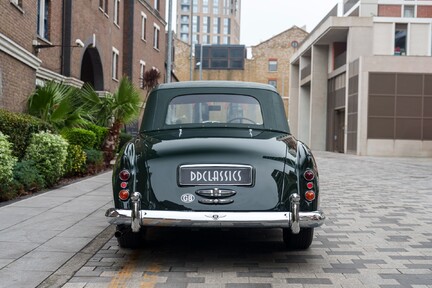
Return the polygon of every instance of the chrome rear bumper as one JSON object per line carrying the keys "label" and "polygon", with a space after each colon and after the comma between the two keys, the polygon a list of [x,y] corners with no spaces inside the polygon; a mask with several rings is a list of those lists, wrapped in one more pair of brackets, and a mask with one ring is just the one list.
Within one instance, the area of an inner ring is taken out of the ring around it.
{"label": "chrome rear bumper", "polygon": [[105,216],[109,219],[109,223],[118,225],[123,224],[130,225],[133,232],[138,232],[141,226],[190,227],[242,227],[261,228],[265,227],[272,228],[290,228],[294,234],[298,234],[301,228],[312,228],[321,226],[324,222],[326,215],[321,211],[300,212],[300,197],[296,194],[291,195],[291,212],[223,212],[211,211],[207,212],[185,211],[176,211],[140,210],[140,196],[137,191],[131,196],[132,209],[128,210],[111,208],[106,211]]}
{"label": "chrome rear bumper", "polygon": [[[140,210],[140,215],[139,220],[141,226],[161,226],[184,227],[259,227],[287,228],[291,227],[292,217],[292,212],[194,212],[172,211]],[[321,211],[315,211],[311,212],[299,212],[299,226],[302,228],[309,228],[318,227],[322,225],[325,219],[325,214]],[[105,216],[109,218],[109,222],[116,225],[123,224],[131,225],[132,221],[132,210],[126,210],[111,208],[106,211]]]}

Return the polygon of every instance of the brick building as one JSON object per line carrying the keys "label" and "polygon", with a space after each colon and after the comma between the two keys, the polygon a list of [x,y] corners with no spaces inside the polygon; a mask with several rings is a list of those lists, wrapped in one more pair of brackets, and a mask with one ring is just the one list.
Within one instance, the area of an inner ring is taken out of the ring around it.
{"label": "brick building", "polygon": [[87,82],[91,83],[96,90],[102,92],[114,92],[118,86],[119,80],[124,75],[128,76],[137,87],[142,87],[142,76],[145,70],[155,67],[162,73],[162,82],[165,77],[166,40],[165,33],[165,0],[148,0],[114,1],[102,0],[74,1],[70,0],[57,1],[41,0],[35,1],[5,0],[0,2],[0,107],[13,111],[23,111],[27,98],[37,85],[43,85],[44,81],[55,80],[78,87]]}
{"label": "brick building", "polygon": [[[196,51],[197,57],[192,59],[192,69],[191,71],[190,50],[190,46],[186,43],[180,40],[176,40],[175,45],[175,60],[176,74],[181,81],[190,80],[220,80],[243,81],[257,82],[274,85],[284,100],[286,112],[288,109],[288,105],[290,66],[290,59],[297,49],[299,43],[303,41],[308,34],[304,29],[294,26],[269,39],[257,45],[250,47],[250,51],[251,57],[246,57],[246,47],[244,47],[243,58],[244,56],[243,67],[214,68],[211,63],[204,62],[201,77],[199,67],[200,57],[200,45]],[[203,45],[203,53],[204,57],[210,54],[205,50],[212,51],[226,47],[237,47],[240,45]]]}
{"label": "brick building", "polygon": [[431,26],[432,14],[432,1],[392,0],[344,0],[342,8],[342,15],[338,16],[337,6],[328,14],[303,42],[291,59],[290,96],[290,109],[289,118],[293,134],[305,142],[313,149],[365,155],[400,156],[432,156],[432,30]]}

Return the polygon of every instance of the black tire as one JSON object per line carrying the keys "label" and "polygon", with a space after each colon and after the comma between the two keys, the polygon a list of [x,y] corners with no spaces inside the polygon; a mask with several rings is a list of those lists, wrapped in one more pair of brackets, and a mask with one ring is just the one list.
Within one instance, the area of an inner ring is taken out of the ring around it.
{"label": "black tire", "polygon": [[119,246],[123,248],[135,249],[143,246],[145,239],[145,229],[141,227],[140,231],[136,233],[132,232],[131,228],[130,226],[122,225],[117,225],[116,234],[117,241]]}
{"label": "black tire", "polygon": [[285,244],[287,249],[294,250],[305,250],[309,248],[313,240],[314,228],[308,228],[300,229],[300,230],[299,234],[293,234],[290,228],[287,228],[283,229],[283,240]]}

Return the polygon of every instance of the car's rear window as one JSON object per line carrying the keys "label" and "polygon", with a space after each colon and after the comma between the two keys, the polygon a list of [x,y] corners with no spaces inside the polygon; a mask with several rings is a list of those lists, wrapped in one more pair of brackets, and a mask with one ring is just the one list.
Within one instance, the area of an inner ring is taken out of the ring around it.
{"label": "car's rear window", "polygon": [[197,94],[195,95],[184,95],[173,98],[168,107],[165,124],[170,125],[195,124],[211,123],[234,124],[263,125],[263,119],[259,102],[253,97],[245,95],[211,94]]}

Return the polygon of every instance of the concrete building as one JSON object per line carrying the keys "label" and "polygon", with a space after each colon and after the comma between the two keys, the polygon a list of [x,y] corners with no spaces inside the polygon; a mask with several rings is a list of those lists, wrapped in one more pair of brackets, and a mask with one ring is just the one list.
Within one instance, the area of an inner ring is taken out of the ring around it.
{"label": "concrete building", "polygon": [[55,80],[78,87],[89,81],[100,94],[115,91],[121,78],[126,74],[137,87],[142,87],[143,72],[154,67],[160,70],[162,75],[161,82],[165,77],[166,42],[165,31],[165,0],[152,0],[114,1],[100,0],[78,1],[67,0],[59,1],[40,0],[36,1],[5,0],[0,2],[0,107],[13,111],[24,111],[27,98],[37,85],[41,85],[48,80]]}
{"label": "concrete building", "polygon": [[431,1],[348,0],[343,3],[342,15],[337,18],[337,6],[332,10],[310,34],[300,46],[291,59],[289,120],[293,134],[305,142],[314,150],[324,150],[363,155],[408,156],[432,156],[432,22],[432,5]]}
{"label": "concrete building", "polygon": [[[203,53],[204,59],[200,59],[200,44],[196,52],[197,56],[190,61],[190,45],[180,40],[175,41],[175,59],[176,74],[181,81],[192,80],[221,80],[244,81],[256,82],[274,85],[284,100],[286,112],[288,109],[289,81],[290,69],[290,58],[295,52],[299,44],[307,37],[308,33],[301,28],[294,26],[257,45],[250,47],[250,53],[251,57],[246,58],[246,47],[242,45],[203,45]],[[230,52],[224,52],[224,50],[232,51],[234,47],[243,61],[236,57],[235,67],[229,63],[233,58]],[[214,67],[221,64],[221,60],[220,55],[227,55],[226,64],[227,67],[223,68]],[[198,63],[203,60],[203,68],[201,72]],[[212,54],[219,57],[210,58]],[[238,53],[239,49],[243,49],[241,54]],[[211,62],[216,59],[215,64]]]}
{"label": "concrete building", "polygon": [[241,0],[177,0],[177,10],[176,29],[178,37],[185,43],[202,44],[239,44],[240,40],[240,22]]}

